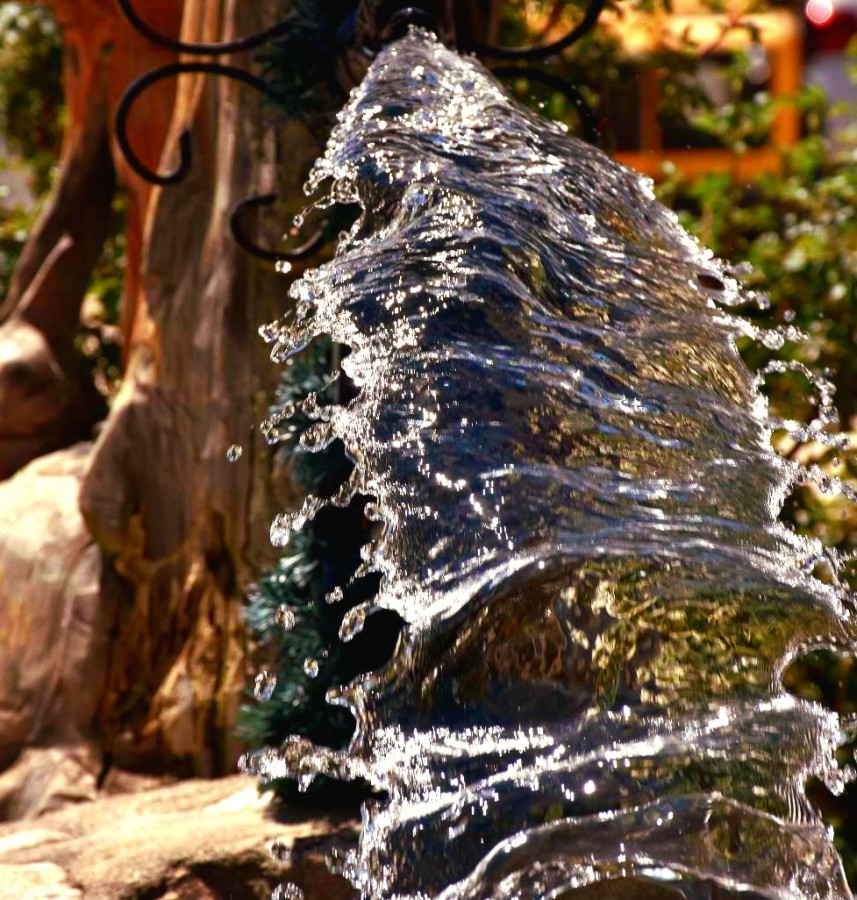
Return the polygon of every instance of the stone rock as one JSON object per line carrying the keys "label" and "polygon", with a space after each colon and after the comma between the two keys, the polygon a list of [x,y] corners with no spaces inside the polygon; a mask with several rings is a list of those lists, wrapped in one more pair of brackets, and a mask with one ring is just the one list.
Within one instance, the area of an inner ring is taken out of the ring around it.
{"label": "stone rock", "polygon": [[55,864],[46,862],[19,866],[0,864],[0,898],[20,900],[80,900],[83,896],[80,890],[70,884],[64,871]]}
{"label": "stone rock", "polygon": [[15,763],[0,775],[0,821],[32,819],[67,804],[94,800],[97,795],[97,783],[101,763],[100,756],[91,747],[83,746],[76,748],[35,748],[24,751]]}
{"label": "stone rock", "polygon": [[[343,900],[357,896],[348,883],[328,871],[323,859],[333,846],[351,843],[356,839],[356,822],[352,819],[298,814],[287,822],[274,821],[267,798],[259,796],[254,781],[241,775],[218,780],[192,780],[130,794],[104,797],[45,814],[35,821],[0,824],[0,900],[72,899],[91,900],[203,900],[267,898],[278,884],[289,881],[301,887],[307,900]],[[291,848],[287,863],[274,860],[269,849],[276,840]]]}
{"label": "stone rock", "polygon": [[70,804],[89,802],[105,796],[149,789],[174,782],[173,778],[134,774],[114,768],[107,770],[100,747],[94,744],[82,744],[77,746],[29,748],[22,753],[12,766],[0,774],[0,821],[32,820]]}
{"label": "stone rock", "polygon": [[114,615],[107,607],[101,589],[102,573],[100,552],[88,534],[78,508],[80,482],[91,445],[82,443],[33,461],[8,481],[0,483],[0,702],[0,769],[9,765],[26,746],[37,744],[74,745],[85,741],[93,729],[105,678]]}
{"label": "stone rock", "polygon": [[78,377],[72,362],[61,360],[42,331],[21,317],[14,317],[0,324],[0,479],[7,478],[32,459],[90,436],[94,422],[103,414],[103,403],[92,387]]}

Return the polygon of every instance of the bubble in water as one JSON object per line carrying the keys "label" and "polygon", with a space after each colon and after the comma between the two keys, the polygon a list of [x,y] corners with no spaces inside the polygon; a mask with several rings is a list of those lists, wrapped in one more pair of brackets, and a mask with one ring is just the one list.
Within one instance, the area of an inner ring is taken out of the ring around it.
{"label": "bubble in water", "polygon": [[281,605],[276,612],[275,620],[277,625],[285,631],[289,631],[294,628],[296,621],[296,615],[294,609],[286,605]]}
{"label": "bubble in water", "polygon": [[303,669],[305,673],[309,678],[313,678],[317,677],[319,670],[319,661],[314,658],[306,658],[303,664]]}
{"label": "bubble in water", "polygon": [[243,447],[239,444],[232,444],[228,449],[226,453],[226,459],[230,462],[237,462],[242,457],[243,451]]}
{"label": "bubble in water", "polygon": [[266,670],[264,670],[256,675],[254,689],[254,695],[256,699],[262,702],[267,702],[271,700],[277,685],[277,679],[276,675]]}
{"label": "bubble in water", "polygon": [[271,895],[271,900],[304,900],[304,893],[297,885],[291,882],[286,882],[278,885]]}

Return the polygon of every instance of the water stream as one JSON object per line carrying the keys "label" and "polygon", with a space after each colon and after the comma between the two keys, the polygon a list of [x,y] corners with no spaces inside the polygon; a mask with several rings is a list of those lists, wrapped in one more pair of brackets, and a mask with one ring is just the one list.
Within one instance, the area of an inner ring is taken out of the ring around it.
{"label": "water stream", "polygon": [[[756,379],[736,353],[735,339],[753,330],[733,309],[745,300],[736,281],[654,200],[649,182],[511,101],[481,66],[416,31],[382,52],[344,111],[308,188],[326,203],[359,203],[364,212],[331,261],[306,275],[292,287],[298,316],[266,330],[281,360],[322,334],[352,348],[342,367],[361,392],[348,406],[307,404],[318,420],[303,439],[310,452],[341,438],[357,467],[333,503],[371,494],[380,537],[366,548],[364,570],[383,573],[376,600],[345,619],[343,639],[372,624],[373,608],[395,610],[407,625],[391,664],[331,693],[330,701],[349,706],[359,723],[348,751],[332,751],[296,738],[253,755],[244,766],[264,777],[365,777],[389,798],[365,806],[359,849],[339,864],[366,898],[548,898],[614,878],[656,886],[687,896],[850,897],[829,831],[805,796],[805,781],[815,775],[837,791],[844,783],[833,753],[844,737],[836,714],[784,692],[780,676],[794,656],[814,647],[854,647],[853,603],[843,587],[810,574],[824,548],[779,523],[780,508],[802,474],[771,451],[772,420]],[[271,536],[281,546],[324,505],[309,497],[301,510],[277,517]]]}

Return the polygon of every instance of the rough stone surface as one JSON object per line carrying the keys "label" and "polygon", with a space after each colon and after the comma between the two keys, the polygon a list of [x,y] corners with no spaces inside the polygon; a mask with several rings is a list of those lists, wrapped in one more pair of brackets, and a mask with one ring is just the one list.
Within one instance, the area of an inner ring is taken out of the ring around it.
{"label": "rough stone surface", "polygon": [[105,772],[104,759],[97,744],[82,744],[74,746],[27,748],[11,766],[0,775],[0,821],[32,820],[71,804],[77,804],[93,801],[101,797],[149,789],[171,783],[175,779],[134,774],[115,769]]}
{"label": "rough stone surface", "polygon": [[[254,781],[240,775],[218,780],[194,780],[65,807],[34,820],[0,825],[0,900],[40,900],[80,898],[86,900],[207,900],[211,898],[267,898],[280,882],[293,882],[302,888],[307,900],[343,900],[357,896],[346,882],[328,871],[323,858],[332,847],[355,840],[357,823],[350,819],[301,814],[287,823],[274,821],[266,800],[259,797]],[[290,863],[275,862],[268,849],[276,839],[291,847]]]}
{"label": "rough stone surface", "polygon": [[0,897],[21,900],[78,900],[83,896],[80,890],[71,885],[64,871],[55,864],[45,862],[19,866],[0,864]]}
{"label": "rough stone surface", "polygon": [[[91,383],[80,377],[80,360],[70,353],[59,352],[43,329],[37,327],[20,314],[0,323],[0,479],[7,478],[32,459],[91,436],[93,423],[104,413],[104,402]],[[58,248],[57,257],[62,257],[67,245]]]}
{"label": "rough stone surface", "polygon": [[92,728],[104,682],[112,618],[101,592],[101,555],[86,530],[77,503],[83,471],[91,445],[83,443],[38,459],[0,486],[0,702],[0,768],[10,764],[25,746],[40,743],[75,744],[84,740]]}

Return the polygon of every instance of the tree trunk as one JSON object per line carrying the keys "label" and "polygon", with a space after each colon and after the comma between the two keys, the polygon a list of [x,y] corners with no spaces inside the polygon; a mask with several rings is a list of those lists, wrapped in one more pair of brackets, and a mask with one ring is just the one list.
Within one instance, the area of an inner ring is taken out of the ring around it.
{"label": "tree trunk", "polygon": [[[101,734],[115,760],[123,765],[178,763],[196,774],[219,774],[234,766],[237,750],[233,727],[245,680],[241,596],[255,569],[272,556],[267,533],[272,516],[288,499],[275,499],[271,481],[271,454],[262,441],[248,439],[252,426],[263,418],[276,374],[257,335],[257,328],[283,311],[287,285],[269,264],[259,265],[236,246],[227,227],[232,205],[251,195],[273,190],[295,198],[317,148],[297,124],[274,132],[266,124],[259,96],[236,82],[191,75],[180,82],[171,134],[192,128],[195,166],[183,183],[157,191],[145,225],[146,248],[137,313],[130,337],[128,373],[120,396],[94,450],[80,501],[89,529],[126,581],[126,592],[101,720]],[[187,0],[182,35],[188,40],[253,33],[277,21],[279,2],[227,3],[216,20],[210,2]],[[239,462],[229,463],[225,452],[232,443],[248,445]]]}

